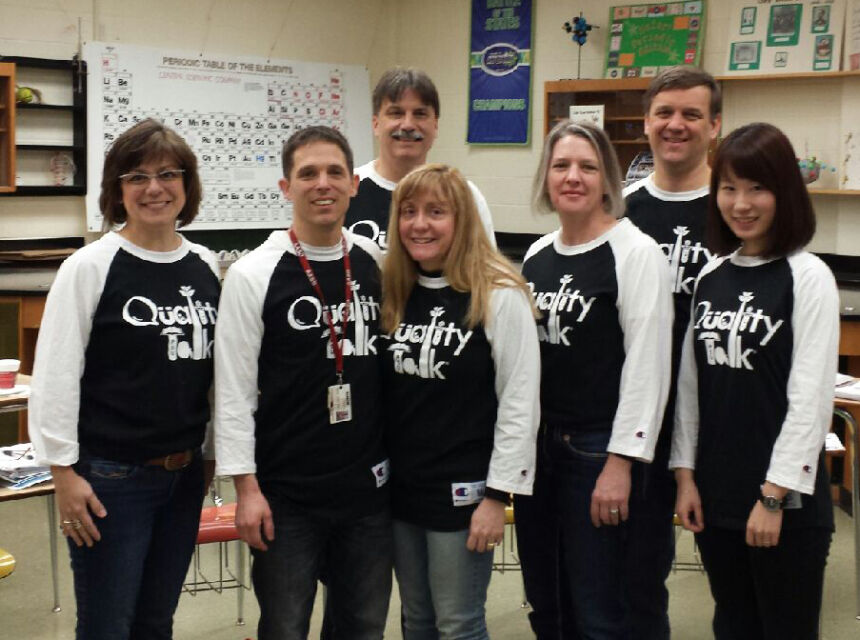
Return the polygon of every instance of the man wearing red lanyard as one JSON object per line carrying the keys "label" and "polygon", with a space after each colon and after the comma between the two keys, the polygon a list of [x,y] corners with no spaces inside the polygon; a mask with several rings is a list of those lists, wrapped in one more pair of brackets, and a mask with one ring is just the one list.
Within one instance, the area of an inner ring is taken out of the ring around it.
{"label": "man wearing red lanyard", "polygon": [[216,340],[216,448],[219,474],[233,476],[237,493],[237,524],[241,537],[251,546],[254,559],[252,578],[261,611],[259,640],[306,638],[319,572],[325,563],[335,625],[357,639],[382,639],[391,587],[391,535],[387,493],[388,463],[383,454],[377,347],[381,250],[371,241],[343,229],[344,216],[356,188],[351,151],[345,138],[332,128],[317,126],[298,131],[284,144],[281,190],[294,207],[292,227],[273,232],[265,243],[232,265],[225,280],[219,314],[219,336]]}

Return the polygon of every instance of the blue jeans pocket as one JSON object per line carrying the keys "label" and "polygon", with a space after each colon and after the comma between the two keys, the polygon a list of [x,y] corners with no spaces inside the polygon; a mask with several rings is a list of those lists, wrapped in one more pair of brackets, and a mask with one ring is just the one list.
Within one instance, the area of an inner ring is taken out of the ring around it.
{"label": "blue jeans pocket", "polygon": [[140,465],[95,458],[87,460],[88,468],[88,474],[91,479],[108,480],[123,480],[131,477],[140,469]]}
{"label": "blue jeans pocket", "polygon": [[587,462],[604,464],[608,456],[607,449],[609,439],[611,434],[600,431],[586,432],[568,433],[560,434],[558,441],[560,446],[566,457]]}

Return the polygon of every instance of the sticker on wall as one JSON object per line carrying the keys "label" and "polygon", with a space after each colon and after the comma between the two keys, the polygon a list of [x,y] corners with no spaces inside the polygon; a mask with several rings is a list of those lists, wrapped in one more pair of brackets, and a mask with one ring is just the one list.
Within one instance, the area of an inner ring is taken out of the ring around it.
{"label": "sticker on wall", "polygon": [[747,35],[752,34],[755,30],[756,17],[757,11],[757,7],[744,7],[741,12],[741,16],[739,32],[740,35]]}
{"label": "sticker on wall", "polygon": [[779,5],[771,7],[770,18],[767,39],[767,46],[774,46],[778,45],[793,46],[798,43],[802,13],[802,4],[791,4],[789,5]]}
{"label": "sticker on wall", "polygon": [[735,42],[731,44],[730,65],[730,70],[755,70],[759,69],[761,41],[750,41],[748,42]]}
{"label": "sticker on wall", "polygon": [[786,67],[788,63],[788,51],[777,51],[774,55],[774,67],[780,68],[782,67]]}
{"label": "sticker on wall", "polygon": [[815,55],[814,66],[815,70],[831,70],[833,54],[833,36],[828,34],[816,36],[815,49]]}
{"label": "sticker on wall", "polygon": [[812,7],[811,31],[814,33],[825,33],[829,31],[830,17],[830,5],[817,5]]}

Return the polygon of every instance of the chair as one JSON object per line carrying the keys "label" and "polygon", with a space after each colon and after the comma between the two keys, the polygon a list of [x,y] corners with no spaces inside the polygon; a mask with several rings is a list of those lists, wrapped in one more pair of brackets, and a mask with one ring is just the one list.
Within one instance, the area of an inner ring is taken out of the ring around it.
{"label": "chair", "polygon": [[683,571],[698,571],[704,573],[704,569],[694,537],[692,543],[692,560],[679,560],[677,556],[677,549],[678,541],[683,531],[681,520],[676,513],[673,517],[673,521],[675,537],[675,554],[672,564],[672,572]]}
{"label": "chair", "polygon": [[[251,589],[246,579],[246,545],[240,540],[235,522],[236,502],[225,504],[218,494],[219,484],[217,480],[213,483],[212,494],[213,506],[202,508],[201,517],[191,570],[191,580],[187,580],[182,589],[193,596],[202,591],[214,591],[220,594],[224,589],[237,589],[237,625],[241,626],[245,624],[243,615],[244,607],[244,592]],[[211,579],[204,575],[201,546],[217,543],[217,577]],[[235,575],[230,567],[229,542],[236,542],[237,572]]]}
{"label": "chair", "polygon": [[[512,504],[505,507],[505,530],[501,545],[497,546],[494,551],[494,559],[492,569],[504,575],[505,571],[521,571],[521,565],[516,550],[516,540],[514,510]],[[523,585],[521,607],[526,609],[529,605],[526,598],[524,585]]]}

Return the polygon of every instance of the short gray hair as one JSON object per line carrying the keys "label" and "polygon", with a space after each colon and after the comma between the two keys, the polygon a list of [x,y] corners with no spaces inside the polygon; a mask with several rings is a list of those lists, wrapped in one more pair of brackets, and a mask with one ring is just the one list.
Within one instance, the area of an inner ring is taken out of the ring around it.
{"label": "short gray hair", "polygon": [[615,151],[606,133],[601,129],[593,125],[584,123],[575,123],[570,120],[563,120],[554,126],[545,139],[538,169],[533,182],[533,205],[538,212],[545,213],[554,212],[547,188],[547,175],[555,145],[564,137],[575,136],[588,140],[598,157],[604,188],[603,209],[617,218],[621,218],[626,210],[622,195],[622,183],[621,172]]}

